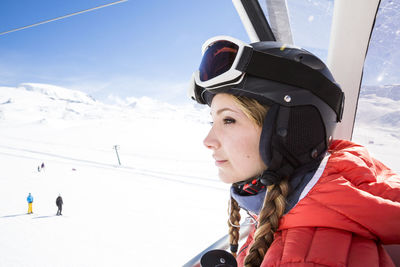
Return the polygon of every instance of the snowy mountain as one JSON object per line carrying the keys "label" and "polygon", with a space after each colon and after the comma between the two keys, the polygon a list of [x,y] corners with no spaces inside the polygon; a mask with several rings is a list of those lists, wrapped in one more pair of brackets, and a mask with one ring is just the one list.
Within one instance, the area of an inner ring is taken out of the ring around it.
{"label": "snowy mountain", "polygon": [[42,84],[21,84],[18,88],[6,87],[0,87],[1,92],[0,95],[0,119],[4,120],[24,122],[31,121],[39,121],[44,122],[50,120],[59,118],[66,119],[73,119],[82,114],[83,116],[90,117],[90,113],[83,112],[88,108],[86,107],[100,105],[94,99],[81,92],[66,89],[60,87]]}
{"label": "snowy mountain", "polygon": [[188,105],[180,108],[145,97],[139,99],[133,98],[129,98],[125,100],[114,98],[115,105],[108,105],[95,100],[94,98],[82,92],[51,85],[31,83],[24,83],[16,88],[10,87],[0,87],[0,120],[24,122],[33,121],[46,122],[50,121],[77,120],[92,120],[117,118],[125,118],[141,116],[147,117],[168,118],[187,116],[191,117],[200,110],[204,112],[204,108],[200,109],[196,109],[193,105]]}
{"label": "snowy mountain", "polygon": [[363,87],[360,93],[360,97],[356,120],[358,125],[361,124],[366,124],[375,127],[384,127],[397,132],[400,128],[400,85],[390,85],[385,86],[369,86]]}
{"label": "snowy mountain", "polygon": [[[114,99],[115,105],[104,104],[81,92],[44,84],[22,84],[16,88],[0,87],[0,160],[1,164],[0,183],[0,252],[0,266],[180,266],[227,232],[226,215],[229,186],[220,182],[209,151],[201,144],[209,129],[209,108],[189,103],[185,106],[175,106],[148,98]],[[398,171],[400,131],[399,118],[400,108],[397,90],[394,86],[384,94],[381,88],[368,88],[361,93],[354,140],[368,147],[371,153],[386,164]],[[55,200],[59,193],[64,198],[63,217],[55,216],[56,210]],[[26,215],[27,208],[26,197],[29,192],[34,196],[33,215]],[[37,166],[43,162],[46,168],[39,172]]]}
{"label": "snowy mountain", "polygon": [[45,84],[31,83],[23,83],[18,87],[27,91],[36,92],[48,97],[54,100],[59,100],[72,103],[79,103],[92,104],[96,100],[84,93],[76,90],[72,90],[57,86]]}

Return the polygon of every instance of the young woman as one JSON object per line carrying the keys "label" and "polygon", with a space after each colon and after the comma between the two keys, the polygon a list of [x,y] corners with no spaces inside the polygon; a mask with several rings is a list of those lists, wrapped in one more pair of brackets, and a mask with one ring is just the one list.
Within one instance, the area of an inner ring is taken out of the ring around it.
{"label": "young woman", "polygon": [[[199,70],[193,74],[191,95],[198,103],[210,105],[213,125],[204,142],[205,146],[212,150],[221,181],[232,184],[228,223],[232,253],[237,256],[238,266],[394,266],[382,244],[400,244],[400,177],[369,155],[366,149],[349,141],[332,139],[333,132],[342,115],[344,99],[343,93],[322,61],[308,51],[274,42],[260,42],[249,45],[225,35],[209,39],[203,47],[203,57]],[[257,221],[247,240],[239,251],[238,246],[240,218],[239,211],[242,207]]]}

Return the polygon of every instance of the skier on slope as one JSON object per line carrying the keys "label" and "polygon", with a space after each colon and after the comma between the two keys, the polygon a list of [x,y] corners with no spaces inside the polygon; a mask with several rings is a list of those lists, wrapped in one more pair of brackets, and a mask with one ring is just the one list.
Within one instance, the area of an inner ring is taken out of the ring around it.
{"label": "skier on slope", "polygon": [[[312,54],[302,49],[274,42],[260,42],[249,45],[231,37],[221,36],[209,39],[203,46],[203,57],[199,70],[194,73],[190,92],[193,99],[202,104],[211,106],[212,126],[203,144],[212,151],[221,181],[232,184],[228,223],[232,255],[236,256],[239,266],[394,266],[382,244],[400,244],[400,177],[376,159],[372,158],[364,147],[345,140],[332,140],[333,130],[342,117],[344,98],[342,91],[323,62]],[[240,218],[240,208],[246,210],[256,221],[246,243],[238,250]]]}
{"label": "skier on slope", "polygon": [[62,210],[63,200],[60,194],[59,194],[57,198],[56,199],[56,204],[58,208],[57,212],[57,216],[62,215]]}
{"label": "skier on slope", "polygon": [[33,212],[32,208],[33,202],[33,197],[30,192],[27,197],[28,207],[28,214],[32,214]]}

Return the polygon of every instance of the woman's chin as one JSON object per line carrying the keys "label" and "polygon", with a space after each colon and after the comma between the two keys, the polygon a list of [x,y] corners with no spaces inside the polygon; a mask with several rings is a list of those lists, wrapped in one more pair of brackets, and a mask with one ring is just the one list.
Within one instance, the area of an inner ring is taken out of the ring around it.
{"label": "woman's chin", "polygon": [[218,175],[220,180],[225,183],[229,184],[232,183],[229,175],[228,175],[224,172],[221,170],[219,170]]}
{"label": "woman's chin", "polygon": [[230,180],[232,179],[221,178],[220,176],[220,180],[224,183],[229,184],[235,183]]}
{"label": "woman's chin", "polygon": [[233,178],[231,177],[236,177],[231,174],[229,176],[229,174],[224,172],[220,170],[218,176],[219,174],[219,179],[223,182],[227,184],[231,184],[242,181],[242,180],[246,180],[245,179],[239,178]]}

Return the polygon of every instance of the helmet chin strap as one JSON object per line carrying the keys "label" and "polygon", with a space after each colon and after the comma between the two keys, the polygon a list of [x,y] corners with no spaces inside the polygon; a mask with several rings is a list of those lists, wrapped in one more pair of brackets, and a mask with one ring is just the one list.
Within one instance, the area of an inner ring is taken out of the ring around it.
{"label": "helmet chin strap", "polygon": [[261,180],[262,174],[260,177],[256,177],[248,179],[247,180],[235,183],[232,185],[236,188],[236,192],[240,195],[245,196],[254,195],[258,194],[261,190],[265,188],[265,184],[261,184]]}
{"label": "helmet chin strap", "polygon": [[[279,185],[281,181],[285,178],[289,178],[294,172],[294,168],[288,163],[283,158],[281,154],[277,150],[273,150],[273,159],[271,162],[272,166],[263,172],[260,176],[251,178],[241,182],[234,183],[233,185],[236,189],[236,192],[240,195],[246,196],[251,195],[255,195],[259,193],[263,189],[271,185]],[[276,162],[280,162],[280,166],[274,166]]]}
{"label": "helmet chin strap", "polygon": [[277,172],[268,170],[266,170],[258,177],[250,178],[250,179],[240,182],[234,183],[233,185],[236,189],[238,194],[246,196],[251,195],[255,195],[257,194],[266,187],[270,186],[271,185],[278,185],[281,181],[283,179],[283,175],[281,175]]}

